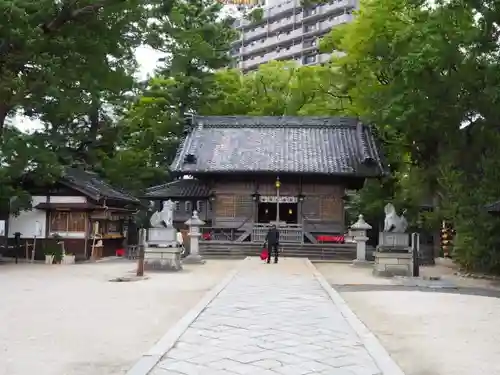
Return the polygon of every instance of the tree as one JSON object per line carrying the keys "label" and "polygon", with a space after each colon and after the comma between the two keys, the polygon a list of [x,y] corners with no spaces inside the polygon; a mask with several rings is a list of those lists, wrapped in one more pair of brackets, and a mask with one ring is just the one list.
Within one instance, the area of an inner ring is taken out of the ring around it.
{"label": "tree", "polygon": [[271,116],[292,115],[337,115],[343,112],[346,98],[339,95],[336,85],[336,72],[327,66],[306,66],[302,67],[293,62],[280,62],[276,61],[260,66],[257,71],[244,74],[237,70],[228,69],[215,72],[213,88],[206,98],[205,104],[200,110],[200,114],[211,115],[267,115]]}
{"label": "tree", "polygon": [[[369,0],[362,3],[354,22],[330,33],[322,42],[323,51],[341,50],[346,54],[334,60],[333,65],[340,74],[342,91],[353,100],[350,111],[375,123],[386,144],[389,157],[393,160],[400,156],[407,155],[397,169],[396,191],[402,196],[432,195],[438,199],[436,213],[439,217],[453,220],[459,234],[457,258],[466,267],[499,270],[498,255],[492,249],[499,236],[492,236],[492,227],[485,218],[483,205],[500,194],[495,182],[496,170],[493,166],[498,158],[493,150],[499,109],[497,90],[500,77],[496,56],[498,52],[493,15],[488,7],[470,2],[438,2],[432,7],[427,7],[424,2],[391,1],[387,0],[377,1]],[[465,198],[471,191],[475,192],[475,199]],[[465,124],[471,124],[464,130],[460,128]],[[478,184],[480,177],[484,183]]]}
{"label": "tree", "polygon": [[47,1],[25,1],[1,0],[0,5],[0,25],[9,25],[0,29],[0,78],[2,85],[0,92],[0,130],[2,130],[7,116],[20,110],[29,116],[35,116],[43,112],[43,107],[54,102],[74,102],[84,96],[86,91],[94,93],[93,87],[103,79],[109,80],[108,76],[111,71],[119,72],[132,67],[134,50],[142,41],[148,15],[142,0],[110,0],[77,2],[66,0],[59,2]]}
{"label": "tree", "polygon": [[179,1],[174,4],[168,17],[157,17],[158,21],[151,25],[152,35],[150,42],[155,48],[167,54],[155,74],[143,89],[138,99],[128,110],[122,122],[124,133],[119,149],[115,156],[106,162],[106,175],[113,181],[136,191],[155,184],[164,183],[168,178],[168,168],[174,156],[190,113],[198,111],[212,87],[215,70],[224,67],[230,62],[229,51],[234,34],[232,27],[233,19],[221,17],[222,4],[214,0],[196,0],[187,2]]}

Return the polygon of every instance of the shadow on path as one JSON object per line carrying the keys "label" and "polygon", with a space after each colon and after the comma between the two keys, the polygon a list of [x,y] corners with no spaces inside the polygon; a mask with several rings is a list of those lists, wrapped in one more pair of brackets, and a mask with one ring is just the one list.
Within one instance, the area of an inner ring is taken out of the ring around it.
{"label": "shadow on path", "polygon": [[426,292],[441,293],[456,294],[500,298],[500,290],[495,290],[483,288],[449,286],[426,286],[404,285],[381,285],[367,284],[347,285],[331,284],[333,288],[340,292],[367,292],[374,291],[372,292],[385,291],[411,291]]}

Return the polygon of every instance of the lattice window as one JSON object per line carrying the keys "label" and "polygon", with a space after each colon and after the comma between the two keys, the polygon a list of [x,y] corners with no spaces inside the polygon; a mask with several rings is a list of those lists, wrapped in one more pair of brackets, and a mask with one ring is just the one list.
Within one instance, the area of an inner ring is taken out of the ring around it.
{"label": "lattice window", "polygon": [[66,232],[68,227],[68,224],[69,212],[53,211],[50,214],[50,231],[53,232]]}
{"label": "lattice window", "polygon": [[340,220],[341,218],[340,216],[339,203],[338,199],[331,197],[322,197],[321,202],[320,211],[320,215],[322,220]]}
{"label": "lattice window", "polygon": [[192,202],[190,201],[186,201],[185,204],[185,211],[189,213],[193,212],[192,211]]}
{"label": "lattice window", "polygon": [[180,211],[180,202],[178,201],[173,202],[175,203],[175,211]]}
{"label": "lattice window", "polygon": [[80,212],[56,211],[50,213],[50,232],[85,232],[86,228],[86,223],[87,217],[85,212]]}
{"label": "lattice window", "polygon": [[69,213],[68,224],[68,231],[71,232],[85,232],[86,230],[86,222],[87,218],[85,212],[71,212]]}
{"label": "lattice window", "polygon": [[252,214],[254,202],[251,196],[245,195],[240,195],[235,197],[235,216],[240,217],[246,217]]}
{"label": "lattice window", "polygon": [[217,195],[216,208],[215,206],[216,211],[216,215],[219,217],[235,217],[236,210],[235,203],[235,196],[233,195],[219,195],[218,197]]}
{"label": "lattice window", "polygon": [[203,208],[203,201],[199,200],[196,203],[196,209],[199,213],[202,212]]}
{"label": "lattice window", "polygon": [[319,219],[320,217],[320,198],[316,196],[306,196],[302,206],[302,214],[305,218],[310,219]]}

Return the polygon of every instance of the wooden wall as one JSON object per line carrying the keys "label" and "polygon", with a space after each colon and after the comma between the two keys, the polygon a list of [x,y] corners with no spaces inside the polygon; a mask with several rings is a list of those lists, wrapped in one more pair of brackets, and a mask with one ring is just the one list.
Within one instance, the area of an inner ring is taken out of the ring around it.
{"label": "wooden wall", "polygon": [[[344,229],[344,210],[343,203],[344,187],[336,185],[314,184],[309,184],[297,182],[281,182],[280,195],[285,196],[297,196],[302,193],[306,198],[298,206],[299,223],[303,224],[307,231],[331,233],[341,233]],[[252,199],[252,194],[257,193],[261,195],[276,195],[275,182],[241,182],[219,181],[212,184],[216,199],[213,206],[213,227],[245,228],[253,223],[257,215],[257,204]]]}
{"label": "wooden wall", "polygon": [[256,213],[256,204],[252,199],[252,195],[255,191],[255,183],[251,182],[235,182],[229,183],[219,182],[214,184],[214,191],[216,199],[213,205],[213,214],[214,226],[218,227],[239,228],[246,229],[247,226],[252,224]]}

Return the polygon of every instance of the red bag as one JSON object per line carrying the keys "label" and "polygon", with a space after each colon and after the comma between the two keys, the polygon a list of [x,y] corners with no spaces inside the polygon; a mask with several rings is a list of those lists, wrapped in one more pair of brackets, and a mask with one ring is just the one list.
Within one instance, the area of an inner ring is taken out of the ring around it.
{"label": "red bag", "polygon": [[264,248],[263,248],[260,254],[261,261],[262,260],[266,260],[268,257],[268,249]]}

